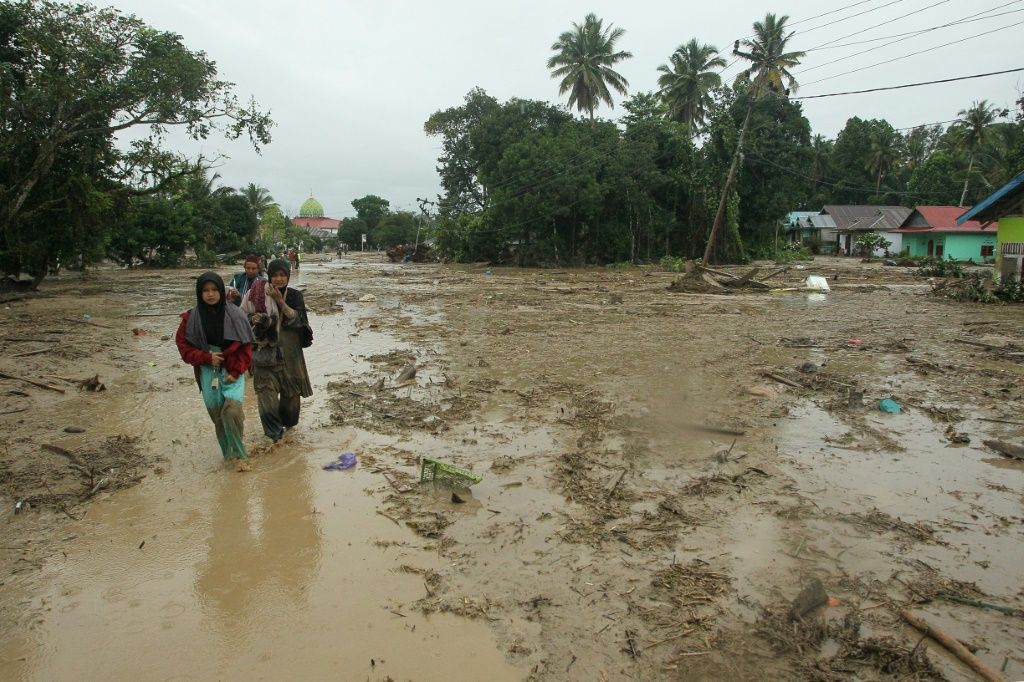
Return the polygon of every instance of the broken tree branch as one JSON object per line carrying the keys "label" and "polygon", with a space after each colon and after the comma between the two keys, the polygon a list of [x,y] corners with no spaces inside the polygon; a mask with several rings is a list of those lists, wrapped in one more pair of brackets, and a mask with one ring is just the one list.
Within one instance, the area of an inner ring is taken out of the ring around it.
{"label": "broken tree branch", "polygon": [[967,650],[958,640],[947,633],[928,623],[908,610],[904,609],[900,613],[904,620],[917,629],[934,639],[941,644],[965,664],[989,682],[1008,682],[1004,676],[987,665]]}
{"label": "broken tree branch", "polygon": [[67,393],[63,388],[21,377],[15,376],[0,372],[0,378],[4,378],[23,382],[35,386],[63,394]]}

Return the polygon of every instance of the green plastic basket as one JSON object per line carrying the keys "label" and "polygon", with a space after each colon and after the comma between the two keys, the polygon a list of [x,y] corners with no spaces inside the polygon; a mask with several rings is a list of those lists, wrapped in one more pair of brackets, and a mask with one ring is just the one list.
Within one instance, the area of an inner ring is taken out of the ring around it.
{"label": "green plastic basket", "polygon": [[466,486],[479,483],[483,478],[469,470],[422,456],[421,474],[420,483],[432,481]]}

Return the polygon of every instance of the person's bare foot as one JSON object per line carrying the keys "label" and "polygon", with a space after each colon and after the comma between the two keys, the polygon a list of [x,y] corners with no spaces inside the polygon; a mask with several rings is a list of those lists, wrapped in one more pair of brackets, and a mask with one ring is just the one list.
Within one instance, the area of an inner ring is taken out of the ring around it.
{"label": "person's bare foot", "polygon": [[247,460],[243,459],[236,459],[235,470],[238,472],[247,472],[252,471],[251,466]]}

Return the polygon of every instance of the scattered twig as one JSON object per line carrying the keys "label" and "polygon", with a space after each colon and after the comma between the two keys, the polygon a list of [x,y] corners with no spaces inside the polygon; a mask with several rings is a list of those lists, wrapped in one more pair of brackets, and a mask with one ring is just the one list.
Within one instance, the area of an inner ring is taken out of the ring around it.
{"label": "scattered twig", "polygon": [[676,634],[651,643],[644,646],[642,650],[648,650],[661,644],[681,638],[695,631],[691,628]]}
{"label": "scattered twig", "polygon": [[1024,426],[1024,422],[1010,420],[997,418],[993,418],[979,417],[978,420],[988,422],[1008,424],[1013,425]]}
{"label": "scattered twig", "polygon": [[65,389],[48,384],[39,382],[29,379],[0,372],[0,378],[4,378],[24,382],[38,387],[57,392],[62,394],[66,393]]}
{"label": "scattered twig", "polygon": [[938,595],[950,601],[967,605],[990,609],[1009,615],[1020,617],[1024,617],[1024,610],[1020,609],[993,604],[961,596],[948,592],[943,592]]}

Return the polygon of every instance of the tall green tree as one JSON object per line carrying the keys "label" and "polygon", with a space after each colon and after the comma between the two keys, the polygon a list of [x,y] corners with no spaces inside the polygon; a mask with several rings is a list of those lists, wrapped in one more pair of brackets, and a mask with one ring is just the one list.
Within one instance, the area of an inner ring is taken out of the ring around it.
{"label": "tall green tree", "polygon": [[971,107],[958,112],[959,121],[955,126],[961,133],[960,141],[969,158],[967,173],[964,180],[963,189],[958,206],[963,206],[966,198],[977,152],[988,140],[990,127],[994,122],[999,113],[996,108],[985,100],[973,102]]}
{"label": "tall green tree", "polygon": [[568,105],[581,112],[586,111],[592,121],[596,109],[602,102],[613,108],[614,104],[609,86],[623,96],[628,93],[628,81],[611,67],[632,56],[631,52],[617,51],[615,45],[624,34],[624,28],[603,27],[603,20],[590,12],[581,24],[573,23],[573,29],[562,33],[550,48],[557,53],[548,59],[547,67],[552,70],[552,78],[560,78],[559,94],[569,93]]}
{"label": "tall green tree", "polygon": [[358,218],[362,219],[367,225],[370,230],[373,230],[382,219],[390,213],[390,201],[373,194],[352,200],[351,204],[356,211]]}
{"label": "tall green tree", "polygon": [[721,85],[721,76],[714,69],[724,69],[727,63],[718,53],[717,48],[711,45],[698,43],[696,39],[691,40],[677,48],[670,58],[670,65],[661,64],[657,70],[663,74],[657,79],[661,94],[668,105],[670,116],[675,120],[686,124],[694,131],[703,126],[712,98],[711,91]]}
{"label": "tall green tree", "polygon": [[794,33],[786,30],[787,15],[778,16],[769,12],[764,19],[753,24],[753,36],[737,42],[733,51],[736,56],[747,61],[749,65],[737,80],[746,85],[749,96],[747,112],[740,130],[735,153],[723,188],[720,202],[704,254],[704,263],[710,262],[714,251],[717,233],[726,213],[727,203],[742,153],[744,141],[756,99],[769,95],[784,97],[791,91],[795,91],[798,85],[790,70],[799,64],[805,53],[798,51],[787,51],[788,44]]}
{"label": "tall green tree", "polygon": [[265,213],[269,208],[278,206],[267,188],[259,186],[254,183],[250,183],[242,189],[241,194],[248,202],[251,208],[258,220],[262,220]]}
{"label": "tall green tree", "polygon": [[900,155],[899,145],[900,139],[899,135],[893,130],[891,135],[887,132],[880,132],[872,137],[865,164],[867,170],[875,176],[875,194],[879,193],[882,180],[894,167],[898,162]]}
{"label": "tall green tree", "polygon": [[[256,149],[270,141],[271,119],[252,102],[240,106],[230,82],[219,79],[216,64],[200,51],[189,50],[177,34],[159,31],[113,8],[100,9],[88,4],[63,4],[46,0],[24,0],[0,3],[0,173],[0,271],[9,272],[28,271],[40,279],[57,258],[101,253],[109,234],[103,226],[111,222],[109,212],[122,195],[160,192],[175,178],[188,173],[184,157],[165,146],[165,134],[172,128],[182,129],[194,139],[204,139],[218,131],[233,139],[246,134]],[[133,138],[131,143],[115,144],[117,139]]]}

